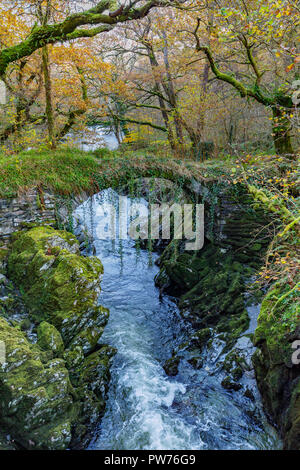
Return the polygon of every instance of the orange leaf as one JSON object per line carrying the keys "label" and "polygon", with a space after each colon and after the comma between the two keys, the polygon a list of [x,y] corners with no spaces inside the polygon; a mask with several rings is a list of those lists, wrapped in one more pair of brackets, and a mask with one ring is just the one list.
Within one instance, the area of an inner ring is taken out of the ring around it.
{"label": "orange leaf", "polygon": [[294,63],[290,64],[290,65],[286,67],[286,72],[288,73],[289,72],[294,68],[295,64],[296,63]]}

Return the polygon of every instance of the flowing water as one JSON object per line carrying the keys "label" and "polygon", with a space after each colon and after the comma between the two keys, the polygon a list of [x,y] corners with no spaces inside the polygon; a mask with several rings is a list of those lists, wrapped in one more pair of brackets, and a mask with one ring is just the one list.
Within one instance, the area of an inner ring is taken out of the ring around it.
{"label": "flowing water", "polygon": [[86,129],[82,134],[78,131],[74,132],[72,131],[64,137],[64,141],[77,145],[75,146],[84,151],[93,151],[103,146],[110,150],[114,150],[118,148],[119,144],[116,137],[113,132],[108,131],[108,129],[98,125],[88,126],[88,135]]}
{"label": "flowing water", "polygon": [[196,371],[186,360],[180,363],[179,372],[176,377],[168,377],[163,368],[164,361],[170,357],[175,346],[184,341],[188,333],[188,327],[181,318],[175,301],[167,296],[160,297],[159,291],[154,284],[154,278],[158,271],[155,262],[157,255],[143,250],[137,250],[133,241],[118,240],[114,241],[97,239],[96,233],[103,216],[97,213],[97,208],[107,199],[117,202],[117,194],[111,190],[107,190],[90,199],[76,210],[75,216],[79,222],[78,233],[85,225],[93,238],[94,254],[100,258],[104,266],[100,303],[110,309],[110,318],[100,342],[109,344],[118,350],[111,369],[111,380],[105,414],[89,449],[127,450],[151,449],[155,450],[237,449],[280,449],[280,443],[273,428],[269,426],[261,409],[260,399],[255,384],[253,374],[243,378],[244,385],[251,388],[255,396],[255,401],[248,400],[239,392],[228,392],[219,384],[224,376],[220,364],[222,360],[222,342],[216,338],[213,347],[206,353],[204,366]]}

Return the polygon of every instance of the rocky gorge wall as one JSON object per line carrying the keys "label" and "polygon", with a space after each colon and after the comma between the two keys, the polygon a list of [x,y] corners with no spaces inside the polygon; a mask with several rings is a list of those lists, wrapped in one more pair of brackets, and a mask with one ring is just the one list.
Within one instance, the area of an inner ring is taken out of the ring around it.
{"label": "rocky gorge wall", "polygon": [[96,425],[104,411],[111,359],[115,352],[113,348],[98,343],[107,322],[109,311],[97,303],[100,290],[100,283],[103,267],[98,258],[81,256],[76,238],[71,234],[48,227],[37,227],[27,231],[16,233],[13,237],[13,241],[2,260],[5,274],[2,278],[7,290],[10,284],[6,276],[18,287],[27,313],[25,317],[13,315],[13,309],[9,308],[11,297],[5,296],[1,298],[0,337],[6,348],[6,359],[0,370],[0,417],[1,429],[0,444],[2,448],[50,449],[82,448],[86,446]]}
{"label": "rocky gorge wall", "polygon": [[72,224],[71,218],[72,210],[90,197],[83,192],[71,198],[66,198],[56,195],[52,192],[42,191],[35,189],[31,189],[26,191],[21,195],[12,198],[0,199],[0,245],[8,244],[11,238],[12,234],[23,229],[27,230],[31,225],[46,224],[57,226],[62,225],[67,226]]}

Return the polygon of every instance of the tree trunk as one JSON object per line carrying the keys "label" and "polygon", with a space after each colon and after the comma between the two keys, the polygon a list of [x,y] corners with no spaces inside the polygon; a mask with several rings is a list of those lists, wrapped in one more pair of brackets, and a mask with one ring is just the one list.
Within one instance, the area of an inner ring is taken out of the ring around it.
{"label": "tree trunk", "polygon": [[174,116],[174,121],[177,139],[180,147],[182,147],[183,143],[183,135],[181,119],[177,106],[177,101],[171,71],[169,60],[169,52],[167,38],[165,31],[162,31],[163,39],[164,43],[163,50],[164,62],[166,71],[167,79],[168,80],[167,84],[164,88],[167,94],[172,106],[174,110],[173,114]]}
{"label": "tree trunk", "polygon": [[50,73],[49,60],[48,47],[44,46],[42,49],[42,60],[44,81],[46,104],[45,115],[46,113],[48,132],[48,137],[51,148],[55,148],[56,146],[54,127],[54,121],[52,101],[52,86]]}
{"label": "tree trunk", "polygon": [[290,128],[290,123],[281,110],[274,106],[273,111],[273,137],[275,149],[277,154],[281,155],[285,155],[292,159],[296,158],[292,145],[291,141]]}
{"label": "tree trunk", "polygon": [[162,96],[161,83],[157,78],[156,69],[159,65],[156,59],[153,48],[149,42],[145,42],[146,47],[150,64],[155,85],[154,89],[157,93],[160,107],[165,126],[167,130],[168,138],[169,143],[173,153],[177,152],[176,151],[176,144],[172,127],[169,117],[168,111],[165,105],[164,100]]}

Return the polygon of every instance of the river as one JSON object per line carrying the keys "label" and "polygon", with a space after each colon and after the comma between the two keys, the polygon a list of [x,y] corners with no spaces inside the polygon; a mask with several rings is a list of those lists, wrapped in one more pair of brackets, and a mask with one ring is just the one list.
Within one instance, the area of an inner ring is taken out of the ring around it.
{"label": "river", "polygon": [[[158,272],[155,262],[158,254],[136,249],[133,240],[98,240],[95,232],[102,218],[97,213],[97,206],[108,200],[117,204],[118,194],[111,190],[105,190],[84,203],[75,212],[75,217],[86,227],[93,240],[93,250],[105,266],[100,303],[110,309],[110,319],[100,340],[118,349],[111,370],[111,380],[105,414],[90,445],[89,449],[126,450],[246,449],[278,449],[281,445],[273,428],[267,423],[253,377],[246,378],[255,395],[254,403],[239,393],[226,391],[220,384],[223,372],[220,367],[222,360],[222,343],[216,339],[212,348],[205,353],[205,362],[201,370],[196,370],[187,362],[181,360],[178,376],[168,377],[163,368],[164,361],[171,356],[174,347],[186,338],[189,327],[182,320],[175,300],[165,295],[161,297],[153,279]],[[128,199],[129,205],[134,200]]]}
{"label": "river", "polygon": [[98,125],[93,126],[89,126],[87,131],[86,129],[83,133],[77,132],[71,132],[65,136],[64,141],[66,142],[70,142],[74,145],[81,150],[86,151],[93,151],[103,146],[110,150],[114,150],[118,148],[119,144],[117,139],[114,133],[108,131],[108,129]]}

